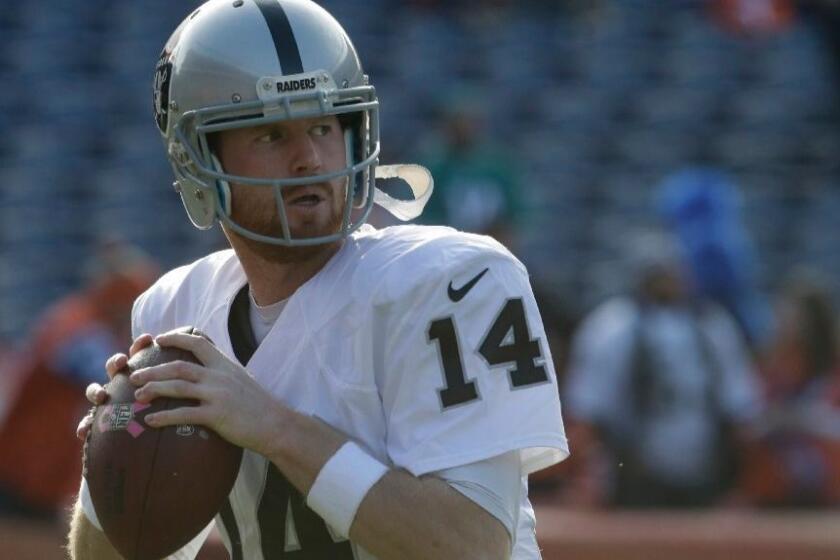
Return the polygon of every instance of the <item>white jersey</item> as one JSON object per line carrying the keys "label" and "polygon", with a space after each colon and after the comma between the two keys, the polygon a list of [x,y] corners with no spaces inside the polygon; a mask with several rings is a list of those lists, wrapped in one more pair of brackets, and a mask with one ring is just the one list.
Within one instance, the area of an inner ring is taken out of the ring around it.
{"label": "white jersey", "polygon": [[[245,366],[268,392],[298,411],[318,417],[362,444],[377,460],[419,475],[479,461],[518,449],[524,476],[561,460],[569,455],[560,412],[557,383],[543,328],[524,266],[495,240],[442,227],[400,226],[378,230],[366,225],[348,239],[326,266],[292,295],[276,323]],[[306,554],[302,558],[373,558],[361,548],[339,539],[305,503],[304,499],[265,458],[246,450],[239,476],[218,524],[233,559],[270,560],[294,549]],[[169,272],[135,302],[133,317],[134,336],[147,332],[155,334],[190,324],[201,330],[229,357],[236,355],[227,329],[231,303],[247,281],[236,255],[229,249]],[[514,558],[538,558],[532,513],[524,484]]]}

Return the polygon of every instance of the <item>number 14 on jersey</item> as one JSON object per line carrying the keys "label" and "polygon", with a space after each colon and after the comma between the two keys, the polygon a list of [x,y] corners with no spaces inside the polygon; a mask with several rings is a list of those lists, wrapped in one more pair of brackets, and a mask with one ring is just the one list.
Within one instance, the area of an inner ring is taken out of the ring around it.
{"label": "number 14 on jersey", "polygon": [[[478,352],[491,367],[510,364],[506,370],[510,378],[511,388],[519,388],[545,382],[549,380],[544,365],[537,362],[543,359],[538,339],[532,339],[527,322],[522,298],[508,299],[496,318],[479,347]],[[475,380],[467,380],[464,370],[455,322],[451,316],[434,320],[430,323],[427,334],[430,343],[436,341],[444,374],[445,386],[438,391],[443,409],[479,399]]]}

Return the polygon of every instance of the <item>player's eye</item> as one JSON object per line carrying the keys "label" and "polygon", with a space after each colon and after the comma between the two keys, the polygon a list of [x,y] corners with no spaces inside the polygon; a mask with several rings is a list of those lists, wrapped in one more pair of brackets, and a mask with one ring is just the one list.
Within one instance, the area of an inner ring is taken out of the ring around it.
{"label": "player's eye", "polygon": [[269,143],[283,138],[283,133],[279,130],[271,130],[259,136],[254,140],[258,143]]}
{"label": "player's eye", "polygon": [[332,126],[328,124],[320,124],[315,126],[311,129],[313,134],[317,136],[325,136],[329,134],[332,130]]}

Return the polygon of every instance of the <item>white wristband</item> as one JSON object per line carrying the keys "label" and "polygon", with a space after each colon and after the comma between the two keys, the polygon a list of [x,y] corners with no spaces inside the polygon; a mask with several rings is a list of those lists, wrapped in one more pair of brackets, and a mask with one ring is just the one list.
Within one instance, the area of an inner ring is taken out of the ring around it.
{"label": "white wristband", "polygon": [[364,497],[375,483],[388,471],[388,467],[366,453],[354,442],[346,442],[323,466],[309,492],[306,500],[309,507],[317,513],[342,537],[348,537],[356,512]]}
{"label": "white wristband", "polygon": [[83,476],[82,479],[79,497],[83,513],[95,528],[101,531],[103,530],[99,521],[93,505],[86,479]]}

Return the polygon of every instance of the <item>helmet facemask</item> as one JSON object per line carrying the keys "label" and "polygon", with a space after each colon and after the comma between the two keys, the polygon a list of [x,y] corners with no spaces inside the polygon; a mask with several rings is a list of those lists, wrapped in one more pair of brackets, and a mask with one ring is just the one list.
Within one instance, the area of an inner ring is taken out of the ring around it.
{"label": "helmet facemask", "polygon": [[[278,245],[297,246],[330,243],[346,237],[365,222],[374,202],[375,173],[379,152],[379,125],[378,104],[374,88],[368,85],[338,89],[327,72],[321,71],[305,75],[261,78],[257,84],[259,101],[237,102],[185,112],[173,125],[169,154],[184,203],[195,225],[201,227],[189,207],[199,206],[205,213],[210,212],[230,230],[257,241]],[[310,176],[291,178],[258,178],[229,174],[222,169],[207,136],[226,130],[246,128],[299,119],[323,117],[335,115],[341,124],[345,140],[346,165],[342,170]],[[340,229],[332,234],[315,237],[294,237],[289,227],[283,193],[287,188],[330,181],[345,176],[348,185]],[[230,183],[256,188],[272,189],[281,230],[271,235],[255,232],[234,221],[231,216]],[[282,88],[301,83],[315,86],[313,91],[281,93]]]}

